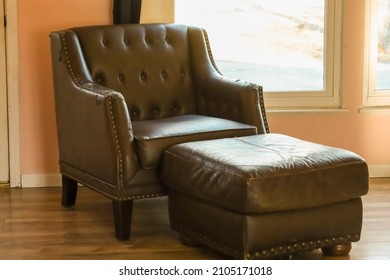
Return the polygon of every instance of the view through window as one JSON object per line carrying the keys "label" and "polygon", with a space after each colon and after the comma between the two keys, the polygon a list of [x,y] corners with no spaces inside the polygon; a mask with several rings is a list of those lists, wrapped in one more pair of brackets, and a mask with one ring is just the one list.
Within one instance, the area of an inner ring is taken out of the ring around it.
{"label": "view through window", "polygon": [[364,83],[365,91],[363,103],[364,103],[364,107],[381,108],[390,106],[390,0],[366,0],[366,36],[365,40],[366,48],[365,54],[366,74],[364,77]]}
{"label": "view through window", "polygon": [[377,66],[376,85],[376,89],[383,90],[390,90],[390,0],[379,0],[377,8],[378,16],[378,31],[377,35],[378,39],[377,50]]}
{"label": "view through window", "polygon": [[326,45],[325,0],[185,0],[175,0],[175,22],[204,27],[209,35],[211,47],[219,70],[227,76],[261,84],[266,92],[317,91],[326,91]]}

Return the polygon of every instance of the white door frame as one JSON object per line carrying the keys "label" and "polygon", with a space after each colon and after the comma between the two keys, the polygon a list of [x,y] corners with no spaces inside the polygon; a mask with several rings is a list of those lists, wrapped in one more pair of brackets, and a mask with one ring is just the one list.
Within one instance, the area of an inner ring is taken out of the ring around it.
{"label": "white door frame", "polygon": [[3,0],[1,4],[4,2],[4,11],[7,19],[6,36],[6,56],[7,82],[8,116],[8,126],[9,148],[9,155],[10,187],[17,187],[21,186],[20,155],[20,146],[19,103],[19,66],[18,43],[18,25],[17,27],[18,17],[17,11],[18,5],[18,0]]}
{"label": "white door frame", "polygon": [[[8,184],[9,180],[9,164],[8,131],[7,95],[7,91],[6,66],[6,56],[5,37],[5,33],[3,24],[0,24],[0,184]],[[0,17],[4,16],[4,8],[3,1],[0,1]]]}

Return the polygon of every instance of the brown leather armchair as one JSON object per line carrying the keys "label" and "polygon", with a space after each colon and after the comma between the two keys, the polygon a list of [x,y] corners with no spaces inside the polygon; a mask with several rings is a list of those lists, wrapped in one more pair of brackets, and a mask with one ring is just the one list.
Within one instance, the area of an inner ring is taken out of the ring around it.
{"label": "brown leather armchair", "polygon": [[62,204],[68,206],[75,204],[78,182],[112,199],[116,237],[122,240],[130,238],[132,201],[136,199],[157,197],[167,194],[160,179],[161,154],[170,146],[183,142],[268,133],[261,86],[224,78],[218,71],[213,60],[206,32],[199,28],[173,24],[135,24],[80,27],[51,33],[52,61],[58,134],[60,171],[63,179]]}

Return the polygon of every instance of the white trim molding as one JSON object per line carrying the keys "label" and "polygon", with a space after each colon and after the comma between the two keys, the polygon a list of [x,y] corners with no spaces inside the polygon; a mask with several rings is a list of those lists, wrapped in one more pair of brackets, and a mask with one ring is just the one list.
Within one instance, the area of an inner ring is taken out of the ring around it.
{"label": "white trim molding", "polygon": [[7,18],[6,37],[7,59],[7,86],[8,108],[9,141],[9,147],[10,187],[19,187],[21,184],[20,155],[20,146],[19,103],[19,66],[18,43],[18,12],[17,14],[18,6],[18,1],[12,0],[5,0],[5,14]]}
{"label": "white trim molding", "polygon": [[[6,84],[7,86],[6,75],[6,56],[5,33],[5,29],[2,24],[0,27],[0,184],[8,185],[9,179],[9,147],[8,130],[8,126],[7,91]],[[0,16],[5,15],[3,1],[1,1],[0,6]]]}
{"label": "white trim molding", "polygon": [[364,60],[363,93],[363,109],[368,108],[371,110],[381,110],[382,108],[389,109],[390,107],[390,89],[377,89],[376,80],[377,82],[378,40],[379,17],[378,13],[382,13],[378,5],[378,0],[365,0],[365,32],[364,55]]}
{"label": "white trim molding", "polygon": [[23,188],[48,187],[58,187],[62,185],[62,181],[61,174],[57,173],[53,173],[51,174],[25,174],[21,176],[21,183]]}
{"label": "white trim molding", "polygon": [[390,178],[390,165],[369,165],[369,174],[370,178]]}

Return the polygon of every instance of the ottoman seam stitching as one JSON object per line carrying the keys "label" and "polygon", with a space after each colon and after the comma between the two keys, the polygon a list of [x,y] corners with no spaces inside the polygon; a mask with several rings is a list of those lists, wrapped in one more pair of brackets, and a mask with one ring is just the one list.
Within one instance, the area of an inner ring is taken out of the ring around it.
{"label": "ottoman seam stitching", "polygon": [[[234,175],[238,177],[244,178],[247,180],[252,180],[260,178],[268,178],[273,177],[286,176],[296,174],[302,174],[317,171],[329,169],[337,167],[344,167],[350,165],[366,165],[364,162],[360,161],[353,161],[355,162],[350,162],[317,168],[311,168],[307,170],[304,170],[296,172],[286,172],[275,174],[261,176],[253,177],[249,177],[249,178],[237,173],[227,171],[220,168],[211,166],[207,164],[198,164],[199,167],[203,167],[211,169],[218,171],[221,171],[228,174]],[[165,152],[179,159],[181,159],[188,162],[192,162],[191,160],[182,156],[180,156],[169,151]],[[222,164],[220,165],[227,166],[233,166],[235,165]],[[239,166],[245,166],[243,165],[236,165]]]}

